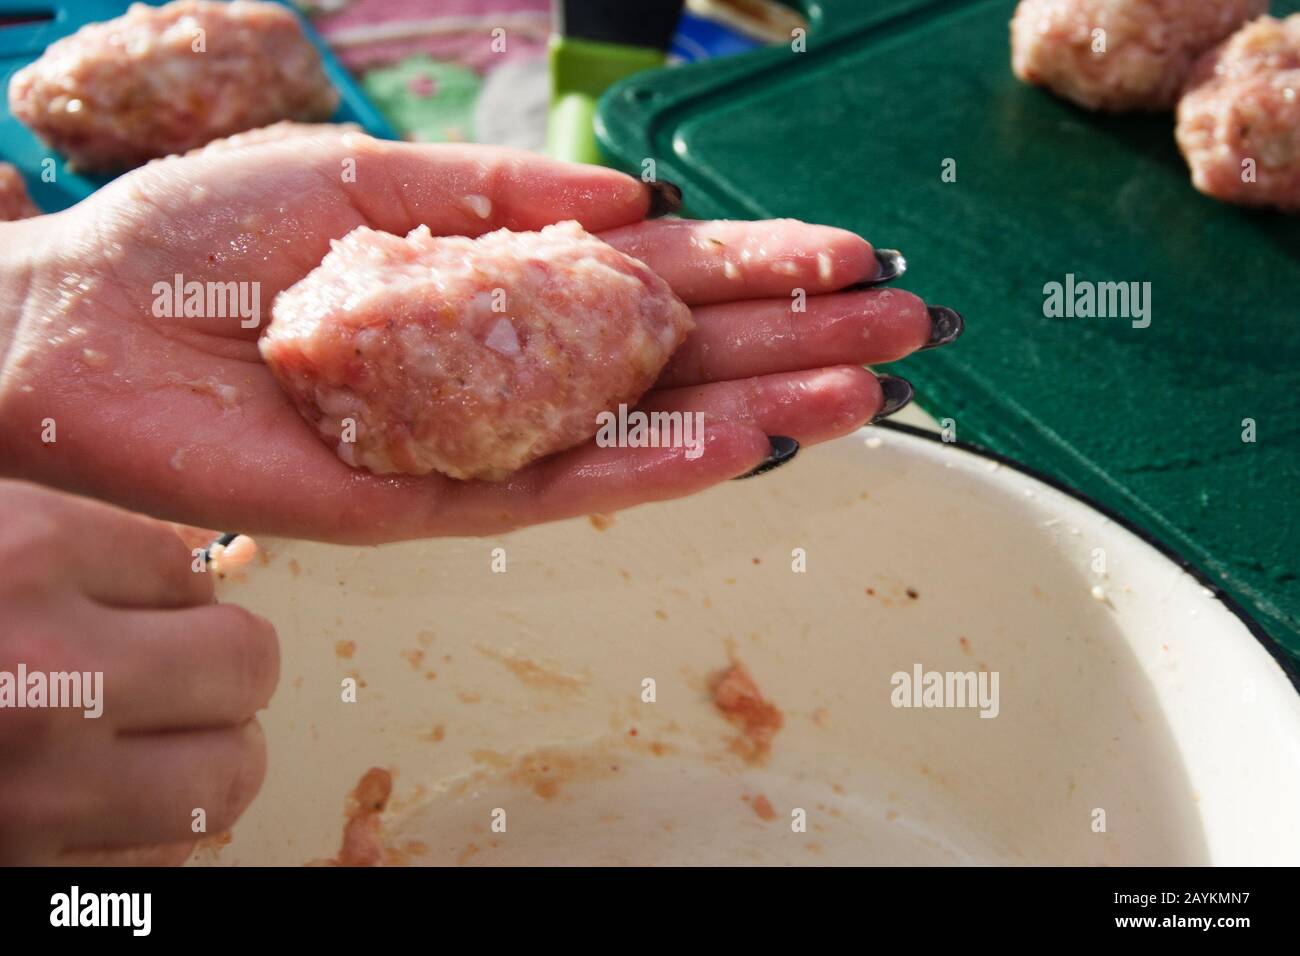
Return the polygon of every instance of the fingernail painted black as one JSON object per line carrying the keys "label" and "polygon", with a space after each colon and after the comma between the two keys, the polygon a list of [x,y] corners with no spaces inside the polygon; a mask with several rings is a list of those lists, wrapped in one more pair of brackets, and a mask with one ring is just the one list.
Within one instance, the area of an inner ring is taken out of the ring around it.
{"label": "fingernail painted black", "polygon": [[649,219],[659,218],[678,211],[682,205],[682,189],[675,184],[664,180],[658,180],[647,183],[651,193],[650,207],[647,215]]}
{"label": "fingernail painted black", "polygon": [[857,291],[868,290],[892,281],[902,276],[907,270],[907,261],[905,257],[900,251],[891,249],[875,249],[874,253],[878,264],[877,274],[871,279],[865,280],[848,287],[843,291]]}
{"label": "fingernail painted black", "polygon": [[900,251],[891,249],[876,249],[875,254],[879,267],[876,277],[871,281],[875,284],[882,284],[893,280],[903,275],[907,270],[907,260]]}
{"label": "fingernail painted black", "polygon": [[922,350],[935,348],[949,344],[957,339],[964,331],[964,319],[961,314],[950,308],[943,306],[929,306],[928,310],[931,320],[931,332],[929,340]]}
{"label": "fingernail painted black", "polygon": [[898,412],[912,401],[914,396],[914,389],[910,382],[900,377],[889,375],[879,375],[878,378],[884,398],[883,405],[872,420],[873,424],[878,422]]}
{"label": "fingernail painted black", "polygon": [[769,436],[770,450],[768,457],[751,471],[739,476],[735,480],[741,480],[751,478],[768,472],[784,464],[794,458],[800,447],[799,442],[788,436]]}

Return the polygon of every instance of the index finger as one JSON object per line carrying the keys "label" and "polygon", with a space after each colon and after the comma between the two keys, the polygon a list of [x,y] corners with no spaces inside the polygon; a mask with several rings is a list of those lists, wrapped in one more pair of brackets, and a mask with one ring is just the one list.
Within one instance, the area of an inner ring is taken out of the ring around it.
{"label": "index finger", "polygon": [[475,236],[504,227],[516,231],[534,231],[561,220],[577,220],[587,231],[600,231],[641,221],[663,195],[661,189],[605,167],[560,162],[525,150],[479,145],[431,145],[378,140],[362,134],[351,132],[329,146],[356,158],[356,178],[345,185],[352,201],[375,228],[402,235],[425,223],[435,234]]}
{"label": "index finger", "polygon": [[632,257],[640,260],[668,282],[678,296],[691,305],[762,298],[788,297],[798,288],[810,296],[834,291],[876,277],[880,267],[871,244],[861,237],[844,229],[784,219],[754,222],[727,221],[657,220],[620,227],[601,234],[599,238]]}
{"label": "index finger", "polygon": [[[129,172],[98,191],[90,200],[128,240],[134,255],[119,269],[123,283],[137,289],[139,307],[149,308],[148,292],[159,277],[183,272],[186,281],[227,283],[233,280],[255,280],[260,303],[268,307],[276,295],[319,265],[332,243],[362,225],[401,236],[424,224],[435,234],[475,236],[501,228],[531,232],[562,220],[575,220],[592,233],[641,221],[664,196],[663,188],[602,167],[563,163],[520,150],[489,146],[413,144],[379,140],[358,132],[301,135],[162,160]],[[187,325],[217,335],[255,339],[259,331],[221,317],[187,318]]]}

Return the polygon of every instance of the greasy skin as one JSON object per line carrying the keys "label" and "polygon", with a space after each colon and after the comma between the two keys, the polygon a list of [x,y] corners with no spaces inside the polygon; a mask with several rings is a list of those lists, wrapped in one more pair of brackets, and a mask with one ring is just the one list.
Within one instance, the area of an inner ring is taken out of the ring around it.
{"label": "greasy skin", "polygon": [[106,505],[21,482],[0,481],[0,670],[15,675],[21,662],[29,673],[102,672],[101,717],[87,720],[82,709],[0,709],[0,865],[70,864],[173,864],[185,860],[195,840],[193,809],[204,808],[208,835],[227,832],[260,788],[266,765],[265,744],[255,714],[266,706],[280,674],[278,642],[271,623],[233,604],[214,604],[212,574],[192,571],[192,552],[169,525]]}
{"label": "greasy skin", "polygon": [[[435,146],[382,142],[348,130],[314,129],[295,137],[169,159],[132,171],[65,213],[0,226],[0,247],[19,251],[0,264],[0,463],[9,473],[84,492],[187,524],[358,543],[452,534],[490,534],[525,525],[687,495],[749,471],[768,454],[767,434],[789,435],[808,445],[846,434],[869,420],[883,403],[877,380],[859,365],[903,358],[926,343],[930,323],[920,299],[899,290],[833,293],[876,274],[872,246],[849,231],[789,221],[746,223],[643,221],[651,199],[644,183],[611,170],[557,163],[525,152],[482,146]],[[425,477],[376,476],[346,466],[304,422],[257,356],[257,328],[242,328],[237,318],[154,318],[154,285],[179,273],[188,281],[259,281],[262,324],[269,320],[273,296],[316,268],[334,240],[362,224],[402,236],[423,222],[436,234],[475,236],[494,229],[533,230],[569,218],[657,271],[692,310],[696,326],[643,404],[666,410],[705,410],[705,452],[692,461],[683,449],[601,449],[592,442],[529,466],[498,484]],[[57,443],[41,442],[42,420],[57,421]],[[788,309],[794,289],[807,291],[807,312]],[[355,163],[355,180],[339,173]]]}

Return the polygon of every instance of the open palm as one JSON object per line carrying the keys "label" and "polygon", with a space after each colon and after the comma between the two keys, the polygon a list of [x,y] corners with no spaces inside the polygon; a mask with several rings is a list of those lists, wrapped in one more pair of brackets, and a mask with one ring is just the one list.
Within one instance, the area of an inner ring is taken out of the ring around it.
{"label": "open palm", "polygon": [[[205,526],[351,542],[372,542],[444,534],[479,534],[688,494],[751,470],[770,453],[769,435],[787,435],[806,445],[843,435],[871,419],[883,402],[879,380],[860,365],[895,360],[927,344],[933,327],[924,302],[898,289],[831,293],[875,276],[878,265],[870,244],[847,231],[785,220],[758,223],[645,220],[652,191],[637,180],[606,169],[557,163],[529,153],[495,147],[397,144],[339,129],[159,161],[127,174],[69,211],[3,227],[9,247],[22,250],[7,267],[8,296],[17,304],[0,384],[0,452],[8,472],[94,495],[165,518]],[[657,271],[692,309],[698,327],[672,359],[642,408],[705,412],[705,452],[696,458],[681,448],[599,448],[593,442],[531,465],[501,483],[461,482],[439,476],[378,476],[346,466],[301,418],[257,356],[257,329],[232,316],[156,316],[159,282],[257,283],[263,326],[275,295],[318,265],[331,243],[360,224],[401,235],[423,223],[437,234],[477,235],[495,229],[533,230],[569,218]],[[806,312],[790,308],[796,288],[808,293]]]}

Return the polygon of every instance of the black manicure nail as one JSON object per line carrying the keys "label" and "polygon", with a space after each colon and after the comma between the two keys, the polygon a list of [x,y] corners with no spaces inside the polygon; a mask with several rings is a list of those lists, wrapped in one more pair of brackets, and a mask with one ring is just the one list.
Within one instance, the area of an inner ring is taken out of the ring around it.
{"label": "black manicure nail", "polygon": [[879,267],[878,273],[872,282],[876,284],[886,283],[903,275],[907,269],[907,260],[900,251],[891,249],[876,249],[875,254]]}
{"label": "black manicure nail", "polygon": [[929,306],[928,310],[931,320],[931,332],[929,340],[922,350],[936,348],[953,342],[964,332],[964,319],[961,314],[950,308],[943,306]]}
{"label": "black manicure nail", "polygon": [[651,192],[650,208],[647,215],[649,219],[659,218],[671,213],[677,212],[682,206],[682,189],[669,181],[657,180],[646,183]]}
{"label": "black manicure nail", "polygon": [[234,540],[241,535],[238,533],[223,533],[204,549],[203,554],[204,563],[211,563],[212,557],[211,555],[212,549],[218,546],[225,547],[230,545]]}
{"label": "black manicure nail", "polygon": [[770,451],[768,457],[751,471],[739,476],[735,480],[740,480],[754,477],[770,471],[784,464],[794,458],[800,447],[799,443],[794,439],[786,436],[768,436],[770,444]]}
{"label": "black manicure nail", "polygon": [[879,375],[878,378],[884,398],[883,405],[872,420],[872,425],[896,413],[909,404],[914,396],[914,389],[910,382],[900,377],[889,375]]}
{"label": "black manicure nail", "polygon": [[844,291],[859,291],[871,289],[899,278],[907,271],[907,260],[900,251],[891,249],[875,249],[874,253],[878,264],[878,270],[876,276],[847,287]]}

